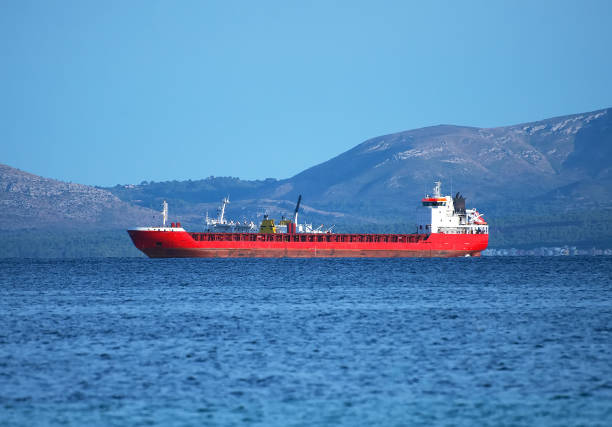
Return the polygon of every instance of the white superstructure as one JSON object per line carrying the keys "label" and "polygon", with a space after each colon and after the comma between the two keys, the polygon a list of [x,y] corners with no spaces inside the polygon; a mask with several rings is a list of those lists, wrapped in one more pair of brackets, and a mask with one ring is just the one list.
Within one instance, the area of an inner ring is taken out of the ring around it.
{"label": "white superstructure", "polygon": [[428,195],[422,199],[423,209],[429,210],[430,214],[422,217],[417,225],[417,233],[473,234],[488,234],[488,226],[482,215],[475,209],[465,209],[465,198],[458,193],[454,196],[441,196],[441,182],[436,182],[433,191],[433,195]]}
{"label": "white superstructure", "polygon": [[218,209],[218,214],[217,218],[209,218],[208,213],[206,213],[205,222],[208,232],[225,233],[236,233],[257,232],[257,226],[252,221],[250,222],[228,221],[225,218],[225,212],[226,206],[230,203],[229,196],[222,199],[221,205]]}

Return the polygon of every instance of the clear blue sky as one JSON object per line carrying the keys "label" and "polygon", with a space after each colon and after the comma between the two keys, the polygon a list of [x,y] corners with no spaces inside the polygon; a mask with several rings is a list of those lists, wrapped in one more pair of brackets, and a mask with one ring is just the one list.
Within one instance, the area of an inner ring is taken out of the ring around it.
{"label": "clear blue sky", "polygon": [[4,0],[0,4],[0,162],[40,175],[84,184],[109,185],[147,180],[198,179],[213,175],[256,179],[269,177],[286,178],[332,157],[369,138],[388,133],[442,123],[488,127],[511,124],[612,106],[612,1],[243,1],[44,1]]}

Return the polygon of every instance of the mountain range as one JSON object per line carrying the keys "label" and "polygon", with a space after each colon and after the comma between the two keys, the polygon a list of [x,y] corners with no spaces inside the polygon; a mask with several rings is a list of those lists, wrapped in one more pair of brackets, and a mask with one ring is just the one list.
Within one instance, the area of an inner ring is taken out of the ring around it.
{"label": "mountain range", "polygon": [[[581,221],[608,223],[612,214],[612,108],[553,118],[525,124],[492,128],[482,128],[442,125],[395,133],[370,139],[331,159],[288,178],[247,181],[230,177],[212,177],[191,181],[149,182],[104,188],[62,182],[34,175],[0,164],[0,205],[9,221],[0,225],[0,229],[57,229],[108,230],[159,222],[159,209],[163,200],[169,200],[172,217],[192,228],[200,228],[205,211],[213,215],[222,197],[229,195],[232,202],[228,208],[228,216],[238,219],[259,217],[266,213],[276,216],[292,212],[298,193],[303,195],[302,215],[310,220],[337,224],[340,229],[378,230],[412,223],[416,205],[437,179],[442,181],[445,194],[459,191],[468,198],[468,204],[484,211],[495,234],[495,224],[520,224],[533,228],[533,222],[543,218],[541,236],[546,236],[546,226],[552,232],[550,221],[559,223],[558,216],[572,219],[572,244],[582,229],[591,233],[584,243],[598,238]],[[498,240],[503,244],[530,245],[539,243],[528,236]],[[601,236],[602,242],[612,241],[605,231]],[[499,234],[509,234],[500,227]]]}
{"label": "mountain range", "polygon": [[606,109],[589,113],[560,117],[526,124],[488,129],[443,125],[392,134],[371,139],[324,163],[311,168],[280,184],[285,191],[307,189],[311,197],[331,203],[336,200],[361,199],[382,199],[391,203],[395,200],[418,198],[434,180],[442,180],[448,186],[452,181],[456,189],[460,189],[470,198],[480,203],[513,198],[527,199],[553,192],[561,197],[576,196],[570,191],[574,187],[586,188],[611,179],[612,153],[612,110]]}
{"label": "mountain range", "polygon": [[243,181],[237,178],[210,178],[194,181],[153,183],[107,188],[120,199],[156,210],[164,198],[168,200],[176,213],[187,223],[200,220],[206,209],[213,212],[220,199],[229,194],[237,207],[236,215],[279,214],[291,211],[299,193],[304,196],[305,211],[317,220],[368,223],[409,222],[415,206],[436,180],[441,180],[447,193],[461,191],[469,200],[496,217],[517,213],[554,212],[570,209],[594,209],[612,206],[612,108],[592,112],[553,118],[536,122],[497,128],[479,128],[441,125],[380,136],[366,141],[332,159],[284,180]]}

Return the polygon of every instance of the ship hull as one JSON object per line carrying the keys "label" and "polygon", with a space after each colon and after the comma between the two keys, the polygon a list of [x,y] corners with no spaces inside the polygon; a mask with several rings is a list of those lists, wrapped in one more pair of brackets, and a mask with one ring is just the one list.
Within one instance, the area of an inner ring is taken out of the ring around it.
{"label": "ship hull", "polygon": [[179,231],[130,230],[128,232],[136,247],[151,258],[299,258],[366,257],[376,258],[389,257],[447,257],[480,256],[481,251],[487,248],[488,234],[410,234],[406,235],[340,234],[325,235],[317,234],[305,234],[289,235],[285,234],[267,235],[263,234],[195,233]]}

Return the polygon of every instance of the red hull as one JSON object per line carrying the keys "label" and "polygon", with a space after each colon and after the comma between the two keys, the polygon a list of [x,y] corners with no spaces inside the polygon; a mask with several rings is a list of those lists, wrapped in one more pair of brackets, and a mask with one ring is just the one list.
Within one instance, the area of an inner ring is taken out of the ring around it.
{"label": "red hull", "polygon": [[443,257],[478,256],[488,245],[488,234],[443,234],[439,233],[427,235],[421,234],[396,235],[352,234],[241,234],[219,233],[190,233],[183,231],[128,230],[129,234],[136,247],[151,258],[196,257],[211,258],[244,257],[271,257],[275,258],[286,257],[306,258],[317,257]]}

